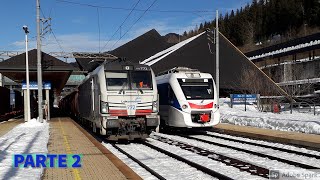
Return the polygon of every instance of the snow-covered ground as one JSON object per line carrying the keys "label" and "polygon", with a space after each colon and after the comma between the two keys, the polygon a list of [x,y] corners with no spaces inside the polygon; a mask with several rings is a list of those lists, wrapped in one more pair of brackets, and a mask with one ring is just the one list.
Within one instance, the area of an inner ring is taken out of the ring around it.
{"label": "snow-covered ground", "polygon": [[45,122],[41,123],[37,122],[35,118],[25,123],[20,124],[15,127],[10,131],[4,135],[0,137],[0,179],[40,179],[43,172],[43,168],[17,168],[13,167],[13,154],[47,154],[47,146],[49,138],[49,124]]}
{"label": "snow-covered ground", "polygon": [[[167,179],[182,179],[186,180],[191,179],[189,180],[198,179],[215,179],[215,178],[200,171],[184,163],[174,159],[168,156],[150,148],[140,144],[131,143],[126,145],[117,145],[122,149],[146,165],[155,171],[163,177]],[[152,180],[153,179],[158,179],[152,175],[129,158],[118,151],[109,144],[105,143],[102,144],[111,151],[123,161],[138,174],[144,179]],[[173,145],[172,148],[176,148]],[[148,139],[151,140],[153,139]]]}
{"label": "snow-covered ground", "polygon": [[311,114],[295,112],[295,111],[291,114],[288,112],[282,112],[278,114],[269,112],[260,112],[256,109],[254,105],[247,105],[247,111],[245,111],[244,105],[234,105],[232,109],[229,105],[230,103],[230,98],[220,98],[220,104],[221,122],[224,123],[239,125],[246,126],[251,126],[261,128],[277,130],[286,131],[293,131],[314,134],[320,134],[320,115],[315,116]]}

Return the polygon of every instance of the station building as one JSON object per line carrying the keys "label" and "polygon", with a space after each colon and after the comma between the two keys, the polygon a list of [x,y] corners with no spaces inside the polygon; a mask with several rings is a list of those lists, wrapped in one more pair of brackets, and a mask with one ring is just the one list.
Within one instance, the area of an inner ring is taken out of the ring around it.
{"label": "station building", "polygon": [[246,56],[253,62],[276,83],[293,97],[302,101],[315,102],[320,103],[320,33],[314,34],[292,40],[246,53]]}
{"label": "station building", "polygon": [[[49,110],[53,111],[54,104],[57,104],[59,100],[59,96],[68,81],[71,74],[76,68],[72,66],[68,63],[62,61],[46,53],[42,52],[42,77],[44,86],[43,89],[43,102],[47,104]],[[12,90],[16,90],[20,91],[24,95],[26,94],[26,90],[22,90],[22,87],[26,80],[26,62],[25,64],[26,54],[24,53],[14,56],[0,62],[0,72],[2,75],[2,86],[6,87]],[[31,117],[37,117],[37,97],[38,99],[37,90],[37,49],[32,50],[28,51],[29,63],[29,76],[31,88],[30,92],[31,108]],[[33,88],[31,87],[33,84]],[[26,96],[23,97],[26,98]]]}

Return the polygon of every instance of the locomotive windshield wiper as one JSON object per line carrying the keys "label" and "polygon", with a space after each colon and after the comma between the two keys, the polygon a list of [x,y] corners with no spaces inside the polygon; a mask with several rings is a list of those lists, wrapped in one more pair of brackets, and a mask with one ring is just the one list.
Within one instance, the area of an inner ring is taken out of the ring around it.
{"label": "locomotive windshield wiper", "polygon": [[124,87],[125,87],[127,83],[125,82],[124,82],[121,88],[122,89],[120,89],[118,94],[121,94],[123,92],[124,94],[125,90],[124,92]]}
{"label": "locomotive windshield wiper", "polygon": [[142,89],[138,87],[137,88],[141,93],[142,95],[144,93]]}

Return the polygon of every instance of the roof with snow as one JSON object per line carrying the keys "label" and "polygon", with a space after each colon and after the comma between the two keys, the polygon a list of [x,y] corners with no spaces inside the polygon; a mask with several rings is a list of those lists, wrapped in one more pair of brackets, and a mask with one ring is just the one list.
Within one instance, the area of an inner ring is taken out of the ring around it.
{"label": "roof with snow", "polygon": [[295,39],[282,43],[263,48],[253,51],[245,53],[245,54],[249,59],[254,61],[255,62],[261,61],[264,58],[270,57],[275,58],[291,55],[307,51],[315,50],[316,49],[320,49],[320,33],[315,33],[317,34],[314,34],[299,38]]}

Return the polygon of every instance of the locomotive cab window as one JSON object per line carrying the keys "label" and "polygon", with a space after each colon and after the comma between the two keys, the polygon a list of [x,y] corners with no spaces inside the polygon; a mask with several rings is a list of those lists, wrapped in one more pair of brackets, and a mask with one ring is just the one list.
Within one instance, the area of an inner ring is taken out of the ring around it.
{"label": "locomotive cab window", "polygon": [[125,72],[107,72],[105,73],[106,77],[106,81],[107,89],[110,90],[114,90],[127,89],[129,88],[128,77],[128,73],[124,71]]}
{"label": "locomotive cab window", "polygon": [[131,88],[134,89],[153,89],[152,85],[152,81],[151,72],[149,71],[132,71],[131,74]]}
{"label": "locomotive cab window", "polygon": [[213,82],[209,80],[209,82],[179,82],[182,90],[186,98],[186,99],[190,100],[197,99],[214,99],[214,95]]}

